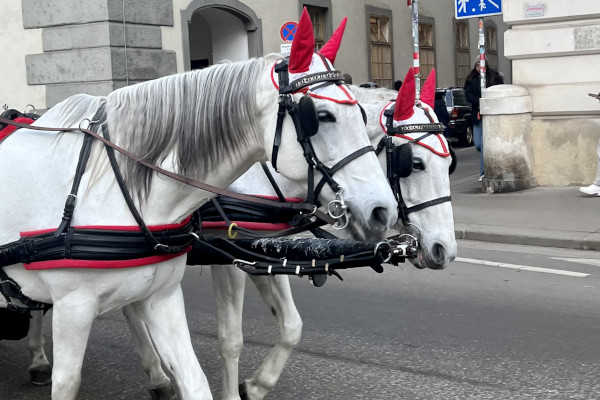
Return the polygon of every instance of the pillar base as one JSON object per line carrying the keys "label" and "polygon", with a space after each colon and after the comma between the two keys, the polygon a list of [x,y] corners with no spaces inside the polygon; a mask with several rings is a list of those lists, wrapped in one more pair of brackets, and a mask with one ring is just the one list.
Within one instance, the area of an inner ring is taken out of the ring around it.
{"label": "pillar base", "polygon": [[490,194],[497,193],[504,193],[517,191],[534,188],[537,184],[534,178],[524,179],[503,180],[501,179],[484,178],[481,184],[482,186],[482,192]]}

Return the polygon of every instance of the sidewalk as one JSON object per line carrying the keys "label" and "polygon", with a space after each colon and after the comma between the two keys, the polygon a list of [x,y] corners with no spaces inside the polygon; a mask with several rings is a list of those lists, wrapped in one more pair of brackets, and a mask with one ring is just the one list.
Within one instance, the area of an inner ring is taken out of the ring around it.
{"label": "sidewalk", "polygon": [[587,196],[579,192],[577,185],[569,187],[542,187],[516,192],[495,194],[473,193],[452,193],[452,201],[454,213],[456,235],[457,239],[463,239],[503,243],[531,245],[600,251],[600,196]]}

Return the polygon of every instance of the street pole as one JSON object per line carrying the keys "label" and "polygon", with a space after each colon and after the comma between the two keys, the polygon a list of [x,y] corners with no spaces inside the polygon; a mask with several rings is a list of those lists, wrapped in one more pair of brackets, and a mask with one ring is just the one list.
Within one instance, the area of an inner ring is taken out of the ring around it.
{"label": "street pole", "polygon": [[480,61],[480,77],[481,93],[486,87],[486,75],[485,46],[485,38],[484,25],[484,21],[483,17],[479,17],[479,41],[478,45],[479,45],[480,58],[479,63]]}
{"label": "street pole", "polygon": [[419,27],[418,4],[418,0],[412,0],[412,26],[413,48],[413,63],[415,78],[415,84],[416,88],[415,97],[415,102],[419,101],[420,97],[420,72],[419,49]]}

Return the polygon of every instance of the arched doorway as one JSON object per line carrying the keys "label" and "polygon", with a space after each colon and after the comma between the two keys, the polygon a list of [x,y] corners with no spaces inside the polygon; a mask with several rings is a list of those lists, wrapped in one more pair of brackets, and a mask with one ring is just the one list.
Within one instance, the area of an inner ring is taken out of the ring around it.
{"label": "arched doorway", "polygon": [[186,10],[182,11],[182,26],[184,57],[184,69],[187,70],[206,67],[225,60],[234,61],[239,61],[262,55],[262,40],[261,23],[254,12],[246,5],[236,0],[194,0]]}

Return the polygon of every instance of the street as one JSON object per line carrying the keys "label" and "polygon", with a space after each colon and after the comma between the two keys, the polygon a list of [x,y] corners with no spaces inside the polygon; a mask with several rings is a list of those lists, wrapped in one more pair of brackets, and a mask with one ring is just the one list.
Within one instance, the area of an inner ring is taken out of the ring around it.
{"label": "street", "polygon": [[[304,322],[303,337],[275,388],[266,398],[280,400],[295,399],[395,399],[418,400],[477,399],[511,400],[600,399],[600,295],[600,252],[467,241],[459,241],[458,259],[443,271],[417,270],[411,265],[387,266],[381,276],[369,269],[342,271],[343,282],[331,277],[323,288],[315,288],[304,278],[291,277],[296,303]],[[84,362],[79,400],[148,399],[148,381],[133,350],[125,319],[119,310],[99,317],[94,324]],[[221,366],[217,350],[216,322],[209,267],[188,267],[183,283],[187,312],[194,348],[216,398],[220,398]],[[258,366],[275,339],[277,325],[250,282],[247,289],[244,316],[245,347],[240,362],[240,378],[248,378]],[[30,361],[26,342],[0,341],[0,400],[34,400],[50,398],[50,387],[36,387],[30,384],[27,369]],[[452,178],[452,193],[478,190],[478,155],[473,148],[458,148],[459,166]],[[48,355],[52,359],[51,311],[46,318],[44,326]]]}

